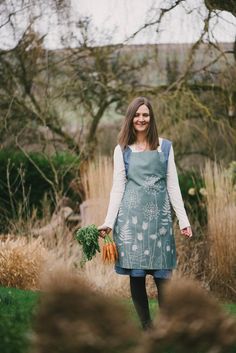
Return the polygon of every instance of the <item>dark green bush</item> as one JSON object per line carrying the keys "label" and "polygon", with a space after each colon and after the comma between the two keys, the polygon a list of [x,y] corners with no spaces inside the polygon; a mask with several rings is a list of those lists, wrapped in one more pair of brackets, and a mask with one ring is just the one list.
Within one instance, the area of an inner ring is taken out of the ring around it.
{"label": "dark green bush", "polygon": [[179,182],[184,202],[187,213],[191,221],[195,223],[197,222],[200,227],[205,226],[207,222],[206,198],[205,194],[205,189],[204,180],[198,172],[194,171],[186,171],[179,174]]}
{"label": "dark green bush", "polygon": [[74,197],[72,190],[69,187],[70,183],[78,172],[79,160],[77,156],[65,152],[61,152],[49,157],[39,153],[30,153],[28,158],[23,152],[12,150],[0,150],[0,232],[7,231],[7,221],[19,216],[19,205],[23,205],[23,210],[21,216],[28,216],[33,208],[37,208],[38,216],[42,215],[42,201],[46,194],[50,200],[51,209],[55,208],[55,195],[57,191],[64,195]]}

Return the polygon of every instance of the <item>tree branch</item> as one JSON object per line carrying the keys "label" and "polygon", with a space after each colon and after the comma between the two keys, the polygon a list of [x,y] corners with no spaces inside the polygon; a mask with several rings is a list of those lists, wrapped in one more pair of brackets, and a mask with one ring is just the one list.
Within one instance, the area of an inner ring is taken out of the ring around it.
{"label": "tree branch", "polygon": [[8,17],[7,19],[4,23],[0,24],[0,28],[4,27],[6,25],[11,21],[11,17],[12,17],[18,13],[23,11],[28,8],[30,8],[31,5],[28,5],[20,9],[10,13],[9,15],[8,13]]}
{"label": "tree branch", "polygon": [[229,0],[225,1],[219,0],[205,0],[205,4],[207,8],[211,11],[214,10],[227,11],[231,13],[232,15],[236,16],[236,5],[235,0]]}
{"label": "tree branch", "polygon": [[[159,17],[155,20],[151,22],[146,23],[142,26],[127,39],[123,42],[125,43],[132,39],[138,34],[142,31],[149,27],[151,27],[155,25],[159,25],[160,24],[162,19],[164,15],[172,10],[180,4],[180,3],[186,1],[184,0],[177,0],[173,5],[168,8],[167,9],[163,8],[160,9],[160,13]],[[158,28],[157,31],[158,33]]]}

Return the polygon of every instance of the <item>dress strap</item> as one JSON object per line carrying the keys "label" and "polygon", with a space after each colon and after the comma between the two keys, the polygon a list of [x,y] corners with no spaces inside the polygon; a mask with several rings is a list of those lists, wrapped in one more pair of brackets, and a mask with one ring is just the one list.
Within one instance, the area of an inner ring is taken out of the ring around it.
{"label": "dress strap", "polygon": [[170,150],[172,143],[171,141],[167,139],[163,139],[161,146],[161,149],[164,154],[166,162],[167,165],[168,161]]}
{"label": "dress strap", "polygon": [[123,151],[123,156],[125,168],[126,178],[128,174],[129,162],[130,156],[132,151],[130,147],[128,145]]}

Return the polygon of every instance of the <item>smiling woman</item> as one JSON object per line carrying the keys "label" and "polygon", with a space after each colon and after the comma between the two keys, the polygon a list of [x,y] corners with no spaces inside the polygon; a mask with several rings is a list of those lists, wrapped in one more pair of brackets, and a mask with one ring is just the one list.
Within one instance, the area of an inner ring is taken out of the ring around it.
{"label": "smiling woman", "polygon": [[146,97],[139,97],[130,102],[119,136],[119,143],[114,150],[114,170],[113,183],[107,215],[104,224],[98,228],[102,237],[113,229],[113,237],[118,250],[118,259],[114,268],[118,274],[130,276],[130,283],[131,295],[144,330],[152,325],[149,311],[145,280],[146,274],[152,274],[157,287],[159,305],[163,306],[163,288],[170,277],[176,264],[176,254],[172,223],[171,210],[172,205],[179,220],[181,232],[184,236],[191,237],[192,233],[183,203],[178,181],[171,141],[159,138],[152,105]]}

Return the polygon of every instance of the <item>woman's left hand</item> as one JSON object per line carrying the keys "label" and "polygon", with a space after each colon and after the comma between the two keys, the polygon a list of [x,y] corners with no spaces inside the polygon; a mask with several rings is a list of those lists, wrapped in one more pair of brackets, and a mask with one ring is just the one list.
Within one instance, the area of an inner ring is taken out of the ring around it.
{"label": "woman's left hand", "polygon": [[191,227],[187,227],[185,228],[184,228],[180,230],[182,235],[183,235],[189,238],[192,237],[192,231]]}

